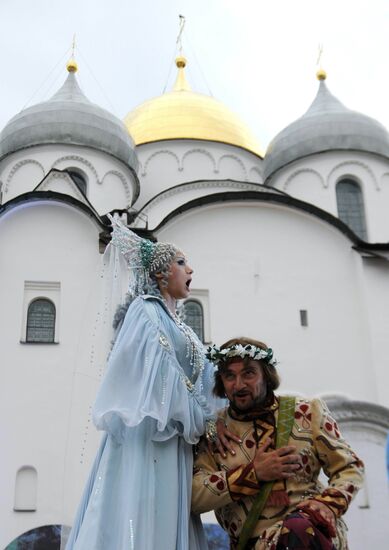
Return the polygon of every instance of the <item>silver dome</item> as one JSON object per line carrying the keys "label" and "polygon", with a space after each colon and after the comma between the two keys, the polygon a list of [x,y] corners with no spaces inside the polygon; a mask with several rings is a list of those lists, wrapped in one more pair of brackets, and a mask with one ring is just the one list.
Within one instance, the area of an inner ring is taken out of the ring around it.
{"label": "silver dome", "polygon": [[321,79],[318,92],[313,102],[305,114],[281,131],[271,142],[264,157],[264,174],[265,180],[269,178],[279,169],[301,158],[314,154],[332,150],[354,150],[374,153],[389,158],[389,134],[385,127],[377,121],[367,116],[347,108],[328,90],[324,80]]}
{"label": "silver dome", "polygon": [[0,159],[9,154],[22,149],[36,145],[47,144],[70,144],[90,147],[110,154],[124,162],[136,171],[137,165],[137,158],[134,151],[134,144],[122,121],[104,109],[89,101],[79,87],[74,72],[69,72],[66,81],[56,94],[48,101],[35,105],[23,110],[11,119],[0,134]]}

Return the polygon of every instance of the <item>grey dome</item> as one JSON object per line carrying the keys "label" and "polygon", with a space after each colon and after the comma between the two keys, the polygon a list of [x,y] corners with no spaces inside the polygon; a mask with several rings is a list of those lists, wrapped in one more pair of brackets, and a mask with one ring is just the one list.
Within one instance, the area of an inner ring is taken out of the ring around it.
{"label": "grey dome", "polygon": [[49,144],[72,144],[90,147],[110,154],[124,162],[136,171],[137,165],[137,158],[134,151],[134,144],[122,121],[104,109],[89,101],[79,87],[74,72],[69,72],[66,81],[56,94],[48,101],[35,105],[23,110],[11,119],[0,134],[0,158],[19,150],[36,145]]}
{"label": "grey dome", "polygon": [[377,121],[365,115],[349,109],[342,104],[328,89],[324,80],[321,79],[318,92],[313,102],[305,114],[281,131],[271,142],[264,157],[264,174],[265,180],[271,177],[276,171],[290,163],[306,156],[332,150],[354,150],[374,153],[389,158],[389,134],[385,127]]}

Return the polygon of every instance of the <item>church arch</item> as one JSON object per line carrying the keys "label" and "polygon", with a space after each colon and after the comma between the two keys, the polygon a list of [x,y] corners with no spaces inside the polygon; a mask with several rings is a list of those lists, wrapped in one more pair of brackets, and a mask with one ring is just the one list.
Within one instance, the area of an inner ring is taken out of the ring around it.
{"label": "church arch", "polygon": [[[188,161],[191,157],[196,157],[204,162],[206,158],[207,159],[213,173],[218,173],[218,168],[216,164],[216,161],[214,157],[208,150],[200,148],[192,148],[184,153],[182,159],[181,170],[185,170],[185,168],[188,168]],[[203,166],[203,170],[207,170],[207,165]]]}
{"label": "church arch", "polygon": [[176,166],[177,171],[181,171],[182,169],[179,158],[173,151],[166,149],[162,150],[159,150],[152,153],[146,160],[144,164],[144,166],[141,172],[141,174],[143,177],[147,176],[150,162],[154,160],[157,156],[168,157],[173,158],[176,162]]}

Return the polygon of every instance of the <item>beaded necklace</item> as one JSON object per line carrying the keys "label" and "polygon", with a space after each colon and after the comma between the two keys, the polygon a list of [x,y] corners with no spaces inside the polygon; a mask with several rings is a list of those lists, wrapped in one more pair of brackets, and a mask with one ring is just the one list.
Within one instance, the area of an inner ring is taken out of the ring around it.
{"label": "beaded necklace", "polygon": [[165,308],[177,327],[184,336],[186,340],[186,357],[190,358],[190,363],[192,372],[191,377],[191,382],[194,384],[200,376],[200,389],[203,390],[202,379],[205,363],[205,354],[204,347],[191,327],[190,327],[184,323],[177,313],[173,313],[168,307],[166,302],[163,298],[159,298],[162,302]]}

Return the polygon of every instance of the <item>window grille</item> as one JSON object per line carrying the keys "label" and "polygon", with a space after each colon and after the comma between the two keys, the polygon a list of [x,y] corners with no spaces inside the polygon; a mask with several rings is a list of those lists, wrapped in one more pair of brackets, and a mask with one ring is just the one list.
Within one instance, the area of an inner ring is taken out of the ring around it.
{"label": "window grille", "polygon": [[336,190],[337,205],[339,218],[352,229],[352,231],[362,239],[366,241],[367,235],[363,199],[362,192],[358,184],[354,181],[350,179],[343,179],[337,183]]}
{"label": "window grille", "polygon": [[54,342],[55,332],[55,305],[50,300],[41,298],[33,301],[29,306],[27,315],[27,319],[26,342],[37,342],[50,343]]}
{"label": "window grille", "polygon": [[204,342],[204,317],[202,304],[197,301],[193,300],[187,300],[184,305],[185,317],[185,323],[192,328],[199,338],[201,342]]}

